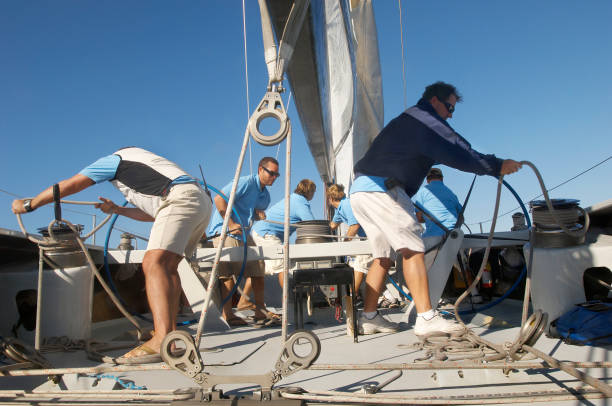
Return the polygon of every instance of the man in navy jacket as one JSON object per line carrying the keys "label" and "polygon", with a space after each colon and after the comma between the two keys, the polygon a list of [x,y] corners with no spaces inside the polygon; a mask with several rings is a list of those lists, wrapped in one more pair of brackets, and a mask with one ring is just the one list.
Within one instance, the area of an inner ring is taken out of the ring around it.
{"label": "man in navy jacket", "polygon": [[454,86],[443,82],[436,82],[426,88],[419,102],[388,123],[374,141],[365,155],[354,167],[355,179],[350,191],[351,204],[356,218],[365,231],[372,246],[374,259],[367,276],[364,309],[359,321],[361,334],[396,331],[397,326],[383,318],[376,310],[377,300],[384,285],[384,281],[391,264],[392,250],[402,256],[404,276],[414,300],[417,311],[415,334],[421,336],[434,332],[459,333],[463,330],[458,324],[442,318],[432,307],[430,302],[427,273],[424,261],[424,245],[421,237],[422,229],[416,216],[411,198],[418,190],[430,168],[435,164],[442,164],[464,171],[482,175],[486,174],[496,177],[513,173],[522,168],[520,163],[511,159],[502,160],[493,155],[482,154],[472,149],[470,144],[450,127],[446,120],[452,117],[457,102],[461,101],[461,97]]}

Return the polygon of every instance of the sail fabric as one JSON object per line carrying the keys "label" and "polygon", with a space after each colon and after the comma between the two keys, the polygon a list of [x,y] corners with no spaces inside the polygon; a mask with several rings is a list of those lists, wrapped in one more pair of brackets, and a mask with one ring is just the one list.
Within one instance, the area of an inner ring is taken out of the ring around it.
{"label": "sail fabric", "polygon": [[[311,152],[322,180],[342,184],[348,189],[352,181],[352,170],[354,163],[364,155],[372,141],[383,127],[384,120],[383,113],[382,83],[375,22],[371,0],[324,0],[310,3],[309,11],[296,44],[293,57],[287,71],[301,123]],[[278,38],[288,14],[291,3],[284,0],[268,0],[272,19]]]}

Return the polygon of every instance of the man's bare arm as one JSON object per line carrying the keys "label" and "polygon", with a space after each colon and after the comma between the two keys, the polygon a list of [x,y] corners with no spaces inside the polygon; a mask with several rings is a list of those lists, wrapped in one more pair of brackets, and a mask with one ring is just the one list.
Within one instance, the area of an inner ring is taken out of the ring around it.
{"label": "man's bare arm", "polygon": [[359,224],[355,224],[350,226],[349,227],[346,235],[350,237],[357,235],[357,234],[359,230],[360,226]]}
{"label": "man's bare arm", "polygon": [[[220,195],[216,195],[214,199],[214,203],[222,218],[224,218],[227,210],[228,205],[226,201]],[[228,229],[233,232],[230,233],[238,235],[242,233],[240,225],[235,222],[230,215],[228,225]]]}
{"label": "man's bare arm", "polygon": [[[60,196],[62,198],[79,192],[93,185],[95,182],[87,176],[81,174],[77,174],[68,179],[63,180],[59,182]],[[52,202],[53,200],[53,185],[43,191],[33,198],[30,205],[32,209],[36,209]],[[20,214],[27,212],[23,206],[23,204],[25,199],[18,199],[13,201],[12,208],[13,213]]]}
{"label": "man's bare arm", "polygon": [[116,214],[131,218],[138,221],[149,222],[153,222],[155,218],[138,208],[134,207],[124,207],[116,205],[113,201],[102,197],[98,197],[102,202],[95,205],[96,208],[98,208],[107,214]]}

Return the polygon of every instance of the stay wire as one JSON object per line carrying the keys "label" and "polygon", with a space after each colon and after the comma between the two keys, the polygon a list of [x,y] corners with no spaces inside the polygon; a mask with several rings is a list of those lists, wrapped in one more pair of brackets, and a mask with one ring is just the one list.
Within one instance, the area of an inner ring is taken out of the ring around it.
{"label": "stay wire", "polygon": [[[243,31],[244,59],[245,67],[245,84],[246,98],[247,118],[247,122],[250,117],[249,85],[248,68],[247,38],[246,33],[246,19],[245,0],[242,0],[242,9]],[[249,155],[250,173],[253,174],[253,170],[252,149],[251,142],[249,142]]]}
{"label": "stay wire", "polygon": [[401,51],[402,65],[402,75],[403,89],[404,109],[407,109],[407,88],[405,68],[404,44],[403,38],[404,32],[402,18],[402,13],[401,0],[398,0],[399,15],[400,29]]}

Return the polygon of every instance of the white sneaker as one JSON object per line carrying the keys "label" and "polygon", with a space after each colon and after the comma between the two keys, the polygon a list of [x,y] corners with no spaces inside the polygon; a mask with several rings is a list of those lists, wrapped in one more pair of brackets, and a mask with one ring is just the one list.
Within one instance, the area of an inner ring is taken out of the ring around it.
{"label": "white sneaker", "polygon": [[366,335],[378,333],[391,333],[396,332],[398,328],[397,324],[389,321],[384,318],[377,312],[376,316],[372,319],[367,319],[362,313],[358,321],[359,329],[359,334]]}
{"label": "white sneaker", "polygon": [[440,333],[438,332],[455,335],[465,332],[465,328],[454,320],[446,320],[436,311],[434,317],[429,320],[426,320],[422,317],[417,316],[417,318],[414,329],[415,335],[422,336],[434,333]]}

